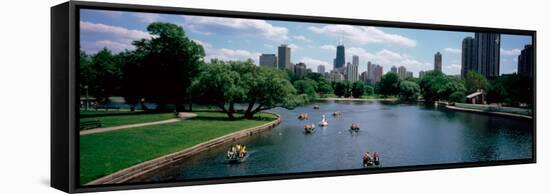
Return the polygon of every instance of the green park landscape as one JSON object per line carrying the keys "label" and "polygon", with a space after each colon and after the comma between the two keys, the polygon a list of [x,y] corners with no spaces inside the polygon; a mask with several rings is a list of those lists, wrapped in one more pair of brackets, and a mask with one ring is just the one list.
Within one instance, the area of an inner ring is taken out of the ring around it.
{"label": "green park landscape", "polygon": [[[251,59],[247,61],[225,61],[214,59],[205,62],[205,48],[196,42],[187,37],[183,28],[171,23],[153,22],[146,28],[152,38],[133,41],[134,50],[115,53],[106,48],[92,55],[80,50],[80,99],[84,101],[80,111],[80,123],[99,122],[105,128],[161,121],[178,118],[177,113],[183,112],[196,113],[196,117],[180,120],[176,122],[128,128],[84,135],[80,135],[80,184],[84,184],[140,163],[188,148],[203,142],[234,132],[264,124],[277,119],[274,115],[263,112],[278,107],[292,109],[326,99],[384,99],[396,101],[400,103],[409,103],[445,101],[451,103],[459,103],[466,102],[466,95],[481,89],[487,92],[487,102],[504,104],[517,107],[523,104],[532,105],[533,93],[532,80],[515,74],[505,75],[490,79],[473,71],[468,72],[464,78],[446,75],[438,71],[429,72],[421,78],[400,79],[396,73],[389,72],[382,76],[380,82],[373,84],[362,81],[330,81],[319,73],[308,73],[303,76],[295,75],[291,70],[256,66]],[[114,109],[111,104],[112,97],[121,97],[128,108]]]}

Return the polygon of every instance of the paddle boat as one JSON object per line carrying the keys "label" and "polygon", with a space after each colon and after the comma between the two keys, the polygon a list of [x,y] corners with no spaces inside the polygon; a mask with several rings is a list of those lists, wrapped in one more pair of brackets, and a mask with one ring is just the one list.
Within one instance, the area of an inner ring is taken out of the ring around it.
{"label": "paddle boat", "polygon": [[319,105],[315,105],[314,104],[313,109],[320,109],[320,106]]}
{"label": "paddle boat", "polygon": [[308,124],[304,126],[304,129],[306,133],[312,133],[315,129],[315,125],[313,124]]}
{"label": "paddle boat", "polygon": [[369,152],[367,152],[363,154],[363,168],[381,168],[382,166],[379,159],[379,155],[378,152],[374,152],[373,156],[371,157]]}
{"label": "paddle boat", "polygon": [[241,163],[245,161],[247,159],[248,155],[246,150],[246,146],[241,145],[237,144],[237,145],[231,147],[227,152],[227,154],[226,159],[227,163],[234,164]]}
{"label": "paddle boat", "polygon": [[327,126],[328,126],[328,123],[326,119],[325,115],[322,115],[322,119],[321,120],[318,124],[320,126],[324,126],[322,127]]}
{"label": "paddle boat", "polygon": [[338,111],[334,112],[333,113],[334,118],[335,117],[342,116],[342,112]]}
{"label": "paddle boat", "polygon": [[360,128],[358,124],[356,123],[352,123],[351,127],[350,125],[350,130],[355,131],[356,132],[360,130]]}
{"label": "paddle boat", "polygon": [[308,118],[308,114],[306,113],[300,113],[300,115],[298,117],[299,120],[307,120]]}

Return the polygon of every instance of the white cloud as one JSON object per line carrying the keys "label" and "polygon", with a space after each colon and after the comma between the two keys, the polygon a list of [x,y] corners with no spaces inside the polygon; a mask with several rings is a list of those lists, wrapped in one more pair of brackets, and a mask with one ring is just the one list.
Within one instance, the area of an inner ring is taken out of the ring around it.
{"label": "white cloud", "polygon": [[296,50],[302,49],[301,48],[301,47],[295,44],[288,44],[287,46],[291,48],[291,49],[295,51]]}
{"label": "white cloud", "polygon": [[141,22],[146,23],[150,23],[158,21],[162,19],[162,16],[160,14],[148,13],[134,13],[133,16],[137,17],[140,21]]}
{"label": "white cloud", "polygon": [[132,40],[140,39],[145,38],[149,38],[151,37],[149,33],[144,31],[136,30],[131,30],[126,28],[98,23],[87,22],[85,21],[80,21],[80,30],[84,32],[88,31],[90,32],[101,33],[119,38],[131,39]]}
{"label": "white cloud", "polygon": [[311,40],[302,35],[297,35],[299,36],[293,36],[294,39],[308,42],[311,42]]}
{"label": "white cloud", "polygon": [[187,28],[194,31],[212,33],[207,29],[214,28],[224,28],[238,31],[238,33],[245,33],[254,35],[259,34],[266,38],[274,40],[288,40],[288,28],[282,27],[274,26],[270,24],[263,20],[241,19],[227,18],[211,17],[189,16],[183,16],[184,20],[185,20],[183,25]]}
{"label": "white cloud", "polygon": [[336,47],[332,45],[323,45],[319,48],[322,49],[331,51],[335,51],[336,49]]}
{"label": "white cloud", "polygon": [[416,41],[400,35],[394,34],[386,33],[379,29],[374,27],[355,26],[347,25],[325,25],[327,26],[319,27],[311,26],[307,28],[314,33],[323,34],[336,37],[341,37],[345,39],[345,41],[363,45],[367,44],[378,43],[394,44],[409,47],[416,47]]}
{"label": "white cloud", "polygon": [[137,30],[133,30],[122,27],[84,21],[80,21],[80,29],[82,33],[91,32],[102,36],[102,40],[92,41],[81,41],[81,47],[84,51],[92,53],[99,51],[105,47],[115,52],[125,51],[125,49],[131,50],[135,47],[131,44],[133,40],[143,39],[143,38],[147,39],[152,37],[148,32]]}
{"label": "white cloud", "polygon": [[521,54],[521,50],[517,48],[512,49],[508,50],[501,48],[500,51],[501,55],[516,56],[520,54]]}
{"label": "white cloud", "polygon": [[117,53],[121,52],[125,50],[134,50],[135,48],[132,44],[128,43],[114,42],[116,41],[106,40],[101,40],[97,41],[83,41],[81,42],[81,46],[83,50],[89,53],[95,53],[103,49],[103,48],[107,48],[112,51],[112,52]]}
{"label": "white cloud", "polygon": [[309,57],[308,58],[307,56],[300,59],[299,62],[303,62],[304,63],[310,68],[313,66],[324,65],[327,67],[331,64],[327,62],[322,60],[316,59]]}
{"label": "white cloud", "polygon": [[455,48],[446,48],[443,50],[450,53],[459,54],[461,53],[461,49]]}
{"label": "white cloud", "polygon": [[444,65],[444,68],[451,70],[456,70],[454,71],[459,70],[461,69],[461,65],[459,64],[451,64],[449,65]]}

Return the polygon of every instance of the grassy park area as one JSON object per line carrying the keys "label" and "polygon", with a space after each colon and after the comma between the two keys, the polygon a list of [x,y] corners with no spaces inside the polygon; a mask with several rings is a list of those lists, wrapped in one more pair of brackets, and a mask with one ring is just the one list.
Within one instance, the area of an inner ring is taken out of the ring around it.
{"label": "grassy park area", "polygon": [[[225,113],[213,112],[195,112],[199,116],[183,121],[174,123],[148,126],[80,136],[80,183],[85,184],[91,181],[139,163],[143,162],[190,147],[203,142],[240,130],[260,125],[276,119],[274,115],[262,113],[258,115],[268,119],[263,120],[249,119],[239,119],[230,121]],[[139,119],[146,120],[147,115],[133,115],[131,116],[112,116],[114,118],[112,124],[121,123],[115,120],[123,120],[122,117],[131,117],[138,116]],[[153,116],[156,118],[167,116],[163,114]],[[237,118],[243,115],[236,114]]]}
{"label": "grassy park area", "polygon": [[[80,115],[85,115],[88,117],[80,118],[80,122],[99,120],[103,128],[104,127],[108,127],[125,125],[141,123],[160,121],[169,119],[176,118],[175,113],[158,113],[146,114],[132,113],[129,111],[81,111]],[[103,116],[108,114],[110,116]]]}

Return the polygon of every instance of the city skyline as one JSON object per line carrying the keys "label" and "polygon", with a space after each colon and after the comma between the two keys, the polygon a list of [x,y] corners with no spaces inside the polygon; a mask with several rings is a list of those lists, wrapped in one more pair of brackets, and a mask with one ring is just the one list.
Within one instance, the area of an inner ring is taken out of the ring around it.
{"label": "city skyline", "polygon": [[[105,47],[117,53],[126,49],[132,50],[131,40],[151,37],[146,30],[148,24],[156,21],[173,23],[183,27],[188,37],[205,47],[206,54],[205,61],[215,58],[223,60],[240,60],[253,59],[257,65],[261,54],[278,54],[278,45],[287,44],[291,51],[290,60],[291,64],[305,63],[307,68],[316,69],[318,65],[325,65],[325,72],[330,72],[333,68],[338,43],[342,43],[345,47],[345,62],[351,62],[354,55],[358,56],[360,60],[358,69],[359,73],[366,71],[368,61],[382,66],[385,74],[393,66],[404,66],[418,78],[419,71],[433,70],[434,53],[439,52],[443,55],[442,66],[442,71],[447,74],[454,75],[461,75],[461,60],[462,42],[464,38],[474,36],[473,32],[453,32],[447,31],[341,25],[299,22],[222,18],[180,15],[110,11],[82,10],[80,25],[81,33],[81,49],[89,53],[94,53]],[[500,74],[517,72],[517,59],[525,45],[532,43],[530,36],[512,35],[501,34],[500,51]]]}

